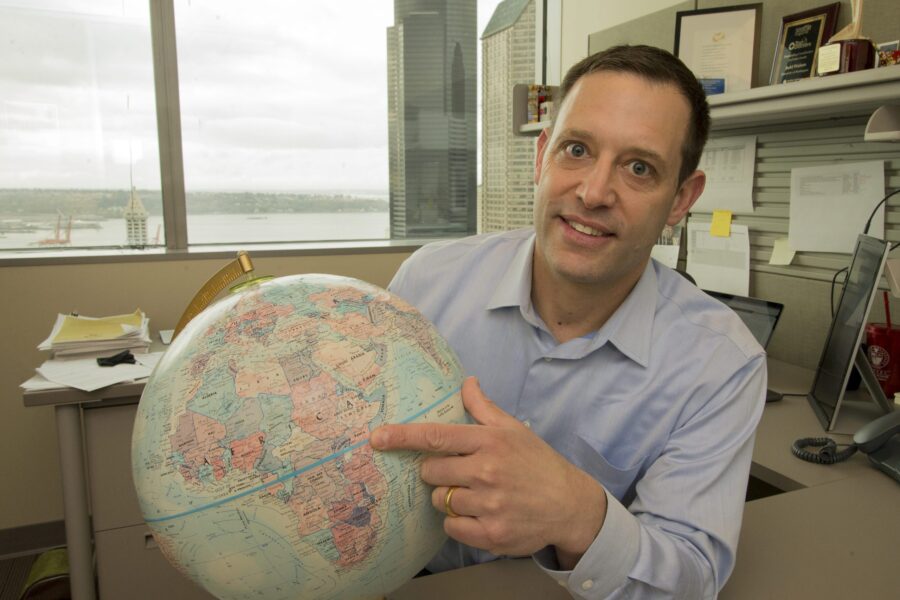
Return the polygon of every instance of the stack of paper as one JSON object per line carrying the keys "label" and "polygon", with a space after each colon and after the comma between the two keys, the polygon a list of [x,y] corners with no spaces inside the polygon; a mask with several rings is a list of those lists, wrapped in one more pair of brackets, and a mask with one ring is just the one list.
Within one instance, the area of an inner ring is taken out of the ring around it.
{"label": "stack of paper", "polygon": [[163,353],[153,353],[139,354],[135,356],[135,364],[123,363],[110,367],[99,367],[96,358],[69,358],[48,360],[36,369],[37,374],[20,386],[24,389],[46,389],[50,387],[68,386],[89,392],[117,383],[137,380],[148,377]]}
{"label": "stack of paper", "polygon": [[49,337],[38,345],[38,349],[52,351],[55,357],[79,357],[108,355],[127,349],[133,352],[146,352],[150,345],[149,318],[138,308],[134,313],[100,318],[59,314]]}

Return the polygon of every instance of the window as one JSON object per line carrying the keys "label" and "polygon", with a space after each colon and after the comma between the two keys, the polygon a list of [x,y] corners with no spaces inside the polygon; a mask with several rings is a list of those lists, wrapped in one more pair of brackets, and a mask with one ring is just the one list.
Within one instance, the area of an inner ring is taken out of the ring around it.
{"label": "window", "polygon": [[175,8],[188,240],[189,244],[378,239],[388,238],[387,72],[385,32],[393,20],[392,2],[379,1],[324,2],[217,0],[178,0]]}
{"label": "window", "polygon": [[269,0],[251,3],[239,0],[0,0],[0,28],[14,59],[0,62],[0,250],[185,247],[197,245],[445,237],[475,233],[477,160],[478,37],[500,0],[348,0],[342,3]]}
{"label": "window", "polygon": [[4,45],[4,57],[0,64],[0,250],[72,247],[147,246],[163,243],[162,218],[149,17],[145,1],[133,0],[66,2],[46,0],[14,2],[0,0],[0,37]]}

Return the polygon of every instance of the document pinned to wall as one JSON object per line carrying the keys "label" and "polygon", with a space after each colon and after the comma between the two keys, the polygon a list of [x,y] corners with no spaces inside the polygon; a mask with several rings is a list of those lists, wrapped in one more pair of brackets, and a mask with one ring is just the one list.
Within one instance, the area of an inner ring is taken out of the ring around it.
{"label": "document pinned to wall", "polygon": [[749,296],[749,277],[750,255],[749,233],[746,225],[732,224],[730,237],[720,237],[712,235],[709,223],[689,222],[688,227],[687,271],[693,278],[701,289],[745,296]]}
{"label": "document pinned to wall", "polygon": [[679,255],[683,228],[684,224],[682,222],[672,226],[666,225],[660,235],[656,243],[651,251],[651,257],[670,268],[676,269]]}
{"label": "document pinned to wall", "polygon": [[709,140],[697,168],[706,172],[706,185],[704,191],[691,210],[698,212],[712,212],[716,210],[727,210],[737,214],[748,214],[753,212],[752,194],[755,169],[757,136],[740,136]]}
{"label": "document pinned to wall", "polygon": [[[885,195],[884,181],[884,161],[869,161],[856,163],[840,163],[814,167],[794,168],[791,172],[789,242],[791,248],[797,251],[852,253],[858,236],[864,229],[867,220],[875,207]],[[877,237],[884,237],[884,206],[874,216],[868,234]]]}

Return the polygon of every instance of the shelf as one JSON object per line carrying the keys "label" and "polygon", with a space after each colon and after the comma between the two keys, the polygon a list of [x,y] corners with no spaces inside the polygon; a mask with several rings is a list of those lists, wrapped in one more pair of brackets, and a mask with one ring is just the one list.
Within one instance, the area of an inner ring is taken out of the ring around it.
{"label": "shelf", "polygon": [[[709,96],[712,131],[774,124],[809,121],[830,118],[870,115],[882,105],[900,104],[900,65],[857,72],[821,77],[762,87],[734,93]],[[515,135],[536,136],[552,122],[526,123],[528,84],[516,84],[513,90],[513,131]]]}
{"label": "shelf", "polygon": [[891,66],[851,73],[809,79],[757,88],[729,94],[715,95],[708,98],[710,106],[713,130],[732,129],[742,127],[815,120],[824,118],[869,115],[880,106],[886,104],[897,104],[900,97],[900,67]]}
{"label": "shelf", "polygon": [[896,105],[883,105],[875,111],[867,124],[864,136],[864,141],[900,141],[900,106]]}
{"label": "shelf", "polygon": [[545,122],[531,123],[526,123],[520,126],[518,131],[520,135],[539,135],[540,131],[541,131],[551,125],[552,121],[543,121]]}
{"label": "shelf", "polygon": [[[538,123],[527,123],[528,84],[515,84],[513,87],[512,106],[513,110],[512,123],[513,134],[519,136],[538,136],[542,130],[549,126],[551,122],[547,121]],[[558,90],[557,86],[550,86],[551,97],[555,96]]]}

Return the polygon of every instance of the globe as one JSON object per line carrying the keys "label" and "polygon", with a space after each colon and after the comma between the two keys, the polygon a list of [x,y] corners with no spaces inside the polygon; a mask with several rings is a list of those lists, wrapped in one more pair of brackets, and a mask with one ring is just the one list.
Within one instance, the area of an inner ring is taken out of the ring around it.
{"label": "globe", "polygon": [[147,381],[137,412],[132,441],[133,477],[143,516],[163,554],[175,567],[219,599],[329,599],[378,598],[403,584],[419,571],[445,540],[441,514],[430,505],[430,489],[418,476],[422,453],[374,451],[368,441],[370,432],[380,424],[420,422],[463,423],[466,419],[460,396],[462,371],[456,356],[432,325],[411,306],[385,290],[357,280],[329,275],[297,275],[265,281],[224,298],[197,315],[171,344]]}

